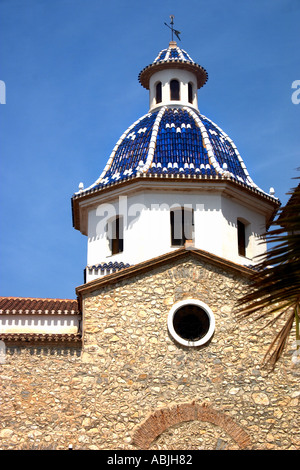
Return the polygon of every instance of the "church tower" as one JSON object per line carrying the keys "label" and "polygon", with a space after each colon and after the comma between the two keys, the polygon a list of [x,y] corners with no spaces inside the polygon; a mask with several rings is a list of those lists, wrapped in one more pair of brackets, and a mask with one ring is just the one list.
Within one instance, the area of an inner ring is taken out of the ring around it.
{"label": "church tower", "polygon": [[266,249],[262,237],[279,204],[272,191],[268,194],[257,186],[250,177],[245,164],[234,143],[226,133],[199,111],[197,91],[205,85],[208,75],[205,69],[193,61],[189,54],[172,40],[167,48],[160,51],[154,61],[139,73],[139,82],[149,93],[149,111],[129,126],[116,143],[104,169],[97,180],[85,190],[82,186],[72,199],[74,227],[88,238],[86,282],[102,276],[176,250],[184,246],[194,247],[240,265],[249,266],[257,263],[257,256],[263,254]]}
{"label": "church tower", "polygon": [[[149,93],[149,109],[120,136],[101,174],[89,188],[81,188],[72,196],[73,226],[87,237],[87,263],[84,282],[75,288],[76,300],[58,299],[0,298],[0,359],[2,411],[0,433],[0,449],[81,449],[114,451],[105,463],[124,463],[122,451],[151,450],[154,458],[151,463],[167,463],[156,459],[160,450],[172,451],[172,463],[192,463],[191,451],[208,450],[296,450],[300,448],[299,413],[299,369],[294,361],[297,351],[291,342],[272,373],[260,367],[274,335],[268,336],[269,319],[238,318],[237,305],[249,288],[258,254],[264,253],[263,235],[279,205],[277,198],[261,189],[253,182],[234,143],[213,121],[203,115],[197,93],[206,83],[209,75],[172,39],[167,48],[159,52],[154,61],[139,73],[139,82]],[[135,452],[137,467],[142,457]]]}

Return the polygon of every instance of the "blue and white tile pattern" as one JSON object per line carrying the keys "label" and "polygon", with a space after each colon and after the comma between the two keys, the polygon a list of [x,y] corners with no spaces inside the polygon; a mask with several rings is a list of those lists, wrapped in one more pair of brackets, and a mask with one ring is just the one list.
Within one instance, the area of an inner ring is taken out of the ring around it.
{"label": "blue and white tile pattern", "polygon": [[118,141],[102,173],[96,182],[86,190],[102,188],[112,184],[145,174],[146,176],[157,175],[174,175],[179,174],[183,176],[193,175],[219,177],[228,176],[253,188],[258,188],[250,177],[246,167],[233,141],[219,127],[206,117],[188,107],[163,107],[145,115],[128,128]]}

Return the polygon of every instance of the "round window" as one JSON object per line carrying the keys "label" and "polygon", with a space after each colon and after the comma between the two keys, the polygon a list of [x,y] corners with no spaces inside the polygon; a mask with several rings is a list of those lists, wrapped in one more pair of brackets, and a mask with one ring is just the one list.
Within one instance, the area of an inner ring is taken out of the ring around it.
{"label": "round window", "polygon": [[187,346],[194,346],[194,347],[202,345],[208,341],[213,334],[215,326],[215,321],[214,316],[210,308],[201,301],[193,299],[183,301],[179,302],[174,305],[169,313],[168,320],[168,328],[170,333],[175,340],[181,344]]}

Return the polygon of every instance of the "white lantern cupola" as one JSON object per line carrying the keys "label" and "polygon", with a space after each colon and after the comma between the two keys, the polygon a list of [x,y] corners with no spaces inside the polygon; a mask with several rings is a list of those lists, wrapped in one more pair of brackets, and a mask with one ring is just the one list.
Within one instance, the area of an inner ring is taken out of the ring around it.
{"label": "white lantern cupola", "polygon": [[141,71],[138,78],[141,85],[150,92],[150,106],[148,112],[135,121],[121,136],[115,145],[100,175],[90,187],[81,186],[72,199],[73,221],[75,228],[88,237],[86,282],[118,270],[138,264],[188,246],[236,263],[247,265],[255,264],[257,257],[265,252],[266,247],[261,239],[279,204],[277,198],[259,188],[250,177],[245,164],[234,143],[226,133],[198,110],[197,90],[205,84],[208,78],[206,70],[194,62],[189,55],[172,40],[167,48],[160,51],[153,62]]}
{"label": "white lantern cupola", "polygon": [[193,108],[198,111],[197,90],[205,84],[208,78],[207,73],[204,68],[194,62],[186,51],[178,47],[176,41],[171,41],[168,48],[161,51],[153,62],[142,70],[139,75],[139,80],[142,85],[150,91],[150,112],[162,106],[188,106]]}

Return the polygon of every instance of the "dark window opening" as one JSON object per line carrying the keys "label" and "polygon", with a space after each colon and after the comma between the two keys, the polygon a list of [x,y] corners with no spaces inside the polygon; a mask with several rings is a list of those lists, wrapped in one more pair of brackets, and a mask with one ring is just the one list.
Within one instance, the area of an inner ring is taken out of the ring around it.
{"label": "dark window opening", "polygon": [[193,87],[192,83],[188,83],[188,99],[189,103],[193,103]]}
{"label": "dark window opening", "polygon": [[158,84],[157,82],[156,89],[156,103],[160,103],[162,100],[162,84],[160,81]]}
{"label": "dark window opening", "polygon": [[238,220],[237,223],[238,243],[238,252],[240,256],[246,256],[246,235],[245,224],[242,222]]}
{"label": "dark window opening", "polygon": [[187,240],[193,240],[194,215],[194,211],[189,209],[179,208],[180,209],[171,210],[170,214],[171,234],[171,246],[183,246]]}
{"label": "dark window opening", "polygon": [[123,218],[121,217],[117,217],[112,221],[111,226],[111,231],[110,246],[111,254],[114,255],[119,253],[123,251]]}
{"label": "dark window opening", "polygon": [[175,332],[183,339],[189,341],[197,341],[203,338],[208,332],[210,325],[210,320],[206,312],[200,307],[196,305],[186,305],[177,310],[173,318],[173,324]]}
{"label": "dark window opening", "polygon": [[180,100],[180,85],[178,80],[171,80],[170,84],[170,88],[171,100],[178,101]]}

